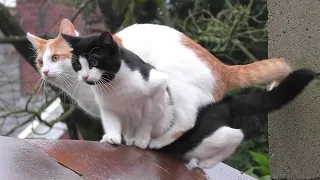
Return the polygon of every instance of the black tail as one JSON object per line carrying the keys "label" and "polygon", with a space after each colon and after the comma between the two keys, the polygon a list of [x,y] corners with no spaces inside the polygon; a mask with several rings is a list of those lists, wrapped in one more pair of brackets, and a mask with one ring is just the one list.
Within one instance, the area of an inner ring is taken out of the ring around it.
{"label": "black tail", "polygon": [[300,93],[301,93],[306,86],[315,78],[316,74],[312,70],[306,69],[300,69],[293,72],[286,77],[279,85],[269,92],[265,92],[254,94],[243,95],[231,97],[224,100],[228,102],[232,116],[252,115],[254,114],[267,113],[278,109],[292,100]]}

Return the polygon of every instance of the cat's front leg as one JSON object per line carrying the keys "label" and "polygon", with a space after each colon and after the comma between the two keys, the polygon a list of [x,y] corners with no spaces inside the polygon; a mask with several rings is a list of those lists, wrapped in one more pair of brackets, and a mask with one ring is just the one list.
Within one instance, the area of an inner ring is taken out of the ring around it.
{"label": "cat's front leg", "polygon": [[165,103],[165,99],[168,76],[166,74],[159,72],[155,70],[151,70],[149,80],[150,96],[146,97],[145,102],[143,106],[143,116],[139,126],[137,127],[135,135],[135,138],[134,145],[142,149],[145,149],[148,145],[150,141],[151,136],[151,132],[156,122],[162,120],[164,116]]}
{"label": "cat's front leg", "polygon": [[127,122],[124,124],[122,125],[127,125],[121,129],[123,129],[122,136],[123,134],[123,139],[126,145],[131,146],[129,145],[134,145],[134,143],[135,137],[134,139],[135,133],[135,127],[134,129],[132,124],[126,124],[129,122]]}
{"label": "cat's front leg", "polygon": [[134,145],[140,148],[140,149],[144,149],[147,148],[148,144],[149,144],[151,135],[152,125],[148,124],[141,124],[141,126],[137,129],[134,139]]}
{"label": "cat's front leg", "polygon": [[105,133],[103,136],[101,141],[99,142],[108,142],[108,143],[117,145],[121,144],[121,121],[116,114],[108,110],[101,110],[101,116],[102,122],[105,132]]}
{"label": "cat's front leg", "polygon": [[141,121],[136,129],[136,130],[134,138],[134,145],[142,149],[145,149],[148,145],[150,141],[151,136],[151,132],[156,120],[158,119],[161,114],[161,111],[159,114],[160,109],[156,107],[158,104],[158,96],[153,95],[152,97],[146,97],[146,100],[143,106],[143,115]]}

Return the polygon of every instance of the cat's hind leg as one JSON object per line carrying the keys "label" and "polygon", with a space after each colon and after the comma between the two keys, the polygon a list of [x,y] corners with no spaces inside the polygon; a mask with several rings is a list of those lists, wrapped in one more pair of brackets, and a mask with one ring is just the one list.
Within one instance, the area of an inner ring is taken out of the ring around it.
{"label": "cat's hind leg", "polygon": [[175,110],[176,115],[174,123],[171,128],[162,134],[155,138],[151,140],[149,144],[149,148],[154,149],[158,149],[170,144],[176,140],[180,137],[187,131],[194,127],[196,118],[197,109],[193,106],[189,106],[189,107],[184,109],[188,109],[188,113],[182,111],[177,109]]}
{"label": "cat's hind leg", "polygon": [[224,160],[230,156],[236,149],[242,141],[244,137],[243,132],[239,129],[234,129],[226,126],[222,126],[224,127],[221,127],[217,130],[211,135],[203,140],[193,151],[187,153],[185,157],[191,158],[195,158],[199,160],[198,164],[200,168],[210,168],[214,166],[218,163]]}

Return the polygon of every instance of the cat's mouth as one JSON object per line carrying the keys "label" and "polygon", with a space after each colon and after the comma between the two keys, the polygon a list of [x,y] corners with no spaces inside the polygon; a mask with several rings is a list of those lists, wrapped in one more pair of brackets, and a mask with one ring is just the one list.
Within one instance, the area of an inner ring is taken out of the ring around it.
{"label": "cat's mouth", "polygon": [[86,81],[87,84],[91,85],[95,85],[96,83],[93,81]]}
{"label": "cat's mouth", "polygon": [[103,84],[103,82],[99,81],[85,81],[86,83],[90,85],[94,85]]}

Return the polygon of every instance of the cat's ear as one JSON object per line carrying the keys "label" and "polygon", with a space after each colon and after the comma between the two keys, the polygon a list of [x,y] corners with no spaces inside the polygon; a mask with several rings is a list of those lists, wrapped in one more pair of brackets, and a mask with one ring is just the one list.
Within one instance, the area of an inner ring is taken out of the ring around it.
{"label": "cat's ear", "polygon": [[79,43],[80,39],[81,38],[70,35],[64,34],[62,33],[61,35],[66,42],[72,46],[74,46]]}
{"label": "cat's ear", "polygon": [[35,48],[39,48],[41,46],[39,45],[46,44],[47,40],[40,38],[30,33],[27,33],[27,36],[26,36],[29,41]]}
{"label": "cat's ear", "polygon": [[79,36],[79,33],[75,29],[72,23],[67,19],[63,19],[61,22],[59,33],[62,34],[66,34],[72,36]]}
{"label": "cat's ear", "polygon": [[107,32],[103,32],[100,36],[100,38],[99,38],[101,43],[104,45],[113,45],[114,43],[113,37],[111,33]]}

